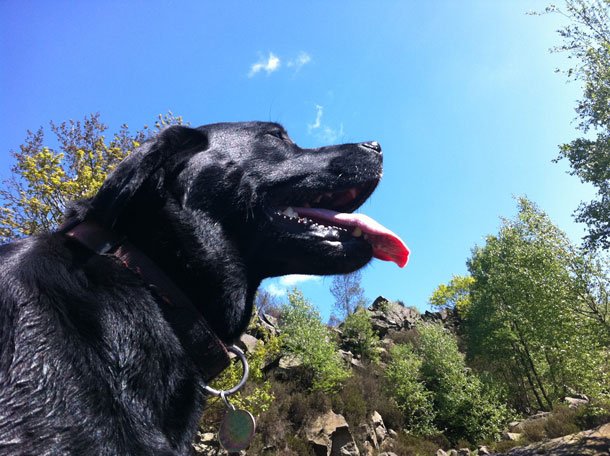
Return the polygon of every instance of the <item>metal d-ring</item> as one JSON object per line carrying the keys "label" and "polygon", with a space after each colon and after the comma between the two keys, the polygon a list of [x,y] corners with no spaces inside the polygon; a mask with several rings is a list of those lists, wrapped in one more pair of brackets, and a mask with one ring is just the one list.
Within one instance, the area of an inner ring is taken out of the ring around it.
{"label": "metal d-ring", "polygon": [[238,357],[241,362],[243,367],[243,371],[242,378],[238,384],[232,388],[227,390],[217,390],[207,385],[204,386],[204,390],[209,394],[215,396],[221,397],[227,403],[226,397],[236,393],[244,386],[247,380],[249,373],[249,366],[245,355],[241,349],[234,345],[227,347],[227,351],[234,353]]}

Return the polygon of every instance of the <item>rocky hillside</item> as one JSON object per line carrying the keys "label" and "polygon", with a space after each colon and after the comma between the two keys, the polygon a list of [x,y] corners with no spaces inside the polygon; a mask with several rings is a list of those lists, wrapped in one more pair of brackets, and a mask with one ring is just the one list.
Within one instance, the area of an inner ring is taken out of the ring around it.
{"label": "rocky hillside", "polygon": [[[354,342],[344,334],[341,325],[333,329],[339,344],[339,354],[354,374],[353,378],[336,397],[313,395],[299,389],[291,379],[304,376],[302,362],[298,357],[278,354],[276,358],[265,362],[264,375],[275,393],[276,398],[270,411],[260,415],[256,438],[250,449],[241,454],[343,456],[364,455],[368,456],[445,455],[480,455],[495,454],[491,446],[480,446],[473,448],[459,447],[452,449],[447,439],[420,442],[400,429],[394,429],[396,409],[385,405],[388,401],[378,397],[379,371],[383,371],[389,350],[397,343],[407,341],[415,334],[413,330],[419,322],[438,322],[454,333],[459,329],[460,320],[454,311],[428,312],[422,313],[379,296],[367,310],[374,331],[380,340],[377,349],[380,354],[377,373],[373,373],[371,366],[350,350]],[[513,456],[541,455],[607,455],[610,448],[610,425],[605,425],[593,430],[513,449],[503,454]],[[241,339],[240,344],[244,352],[252,354],[271,335],[277,335],[279,331],[276,319],[265,315],[256,315],[257,321]],[[204,422],[194,447],[197,455],[227,455],[219,446],[214,431],[216,423]],[[520,443],[525,427],[544,426],[549,413],[513,423],[505,431],[503,449]],[[359,393],[370,394],[370,398],[365,397],[366,405],[357,401],[358,394],[350,396],[350,388]],[[586,403],[586,399],[574,399],[573,407]],[[337,412],[338,407],[347,412],[345,416]],[[384,410],[376,410],[372,404],[378,404]]]}

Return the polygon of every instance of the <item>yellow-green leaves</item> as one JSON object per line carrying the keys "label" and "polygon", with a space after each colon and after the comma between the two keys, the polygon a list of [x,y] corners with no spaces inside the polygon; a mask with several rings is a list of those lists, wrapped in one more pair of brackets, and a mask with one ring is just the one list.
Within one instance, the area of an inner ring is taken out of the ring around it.
{"label": "yellow-green leaves", "polygon": [[[99,114],[93,114],[80,121],[70,121],[57,124],[52,122],[50,127],[54,137],[50,140],[46,138],[42,128],[27,134],[25,143],[20,146],[19,152],[12,152],[15,159],[11,177],[0,190],[0,243],[25,236],[54,229],[60,224],[67,204],[71,201],[91,197],[100,187],[108,174],[152,133],[145,126],[142,131],[131,134],[125,124],[108,141],[104,133],[108,127],[100,121]],[[157,130],[173,124],[183,124],[182,118],[170,114],[160,115],[155,125]]]}

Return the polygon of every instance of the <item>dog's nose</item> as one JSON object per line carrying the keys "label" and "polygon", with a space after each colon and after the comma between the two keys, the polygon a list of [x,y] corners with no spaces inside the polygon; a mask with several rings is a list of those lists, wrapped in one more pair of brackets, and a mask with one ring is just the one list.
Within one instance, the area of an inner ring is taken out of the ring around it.
{"label": "dog's nose", "polygon": [[362,146],[366,148],[371,149],[380,154],[382,154],[382,149],[380,144],[376,141],[373,141],[369,142],[361,143],[361,147]]}

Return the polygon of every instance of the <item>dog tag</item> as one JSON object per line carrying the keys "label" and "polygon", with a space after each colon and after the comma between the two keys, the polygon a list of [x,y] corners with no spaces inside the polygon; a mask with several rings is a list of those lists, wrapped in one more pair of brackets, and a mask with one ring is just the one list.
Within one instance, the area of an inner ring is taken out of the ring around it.
{"label": "dog tag", "polygon": [[247,448],[251,442],[255,432],[255,420],[253,416],[250,412],[244,410],[228,409],[222,422],[218,434],[218,438],[221,446],[230,453],[234,452],[238,452]]}

